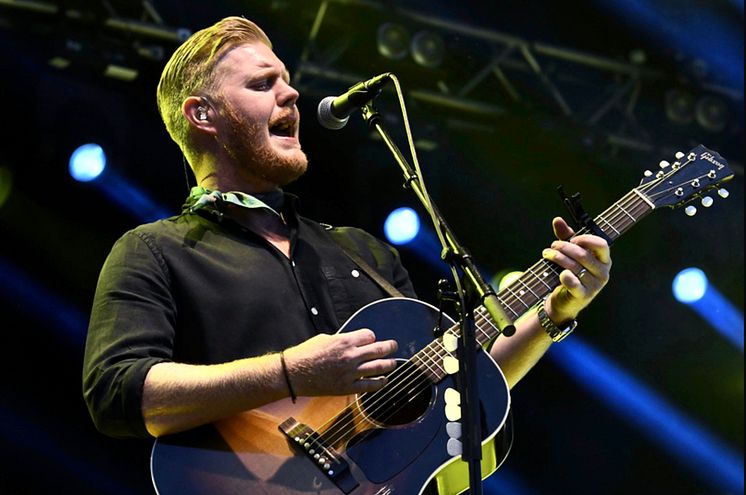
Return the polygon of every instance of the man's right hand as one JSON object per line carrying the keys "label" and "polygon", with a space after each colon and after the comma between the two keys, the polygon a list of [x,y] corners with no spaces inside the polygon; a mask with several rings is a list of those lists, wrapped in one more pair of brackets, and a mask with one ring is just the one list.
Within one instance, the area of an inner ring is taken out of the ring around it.
{"label": "man's right hand", "polygon": [[319,396],[342,395],[374,391],[383,387],[387,383],[384,375],[396,369],[395,359],[384,358],[397,350],[397,343],[393,340],[377,341],[374,332],[368,329],[361,329],[332,335],[320,334],[294,347],[287,349],[284,353],[292,386],[298,396]]}

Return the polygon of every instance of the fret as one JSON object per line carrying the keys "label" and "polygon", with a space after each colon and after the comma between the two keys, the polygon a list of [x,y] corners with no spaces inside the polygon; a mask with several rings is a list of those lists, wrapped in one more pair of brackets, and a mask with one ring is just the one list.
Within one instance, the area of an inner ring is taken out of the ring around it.
{"label": "fret", "polygon": [[540,298],[531,288],[531,287],[526,284],[522,279],[522,277],[519,277],[517,281],[523,285],[537,300]]}
{"label": "fret", "polygon": [[608,227],[612,229],[617,236],[620,235],[620,232],[609,222],[602,216],[599,216],[599,219],[603,221]]}
{"label": "fret", "polygon": [[620,205],[619,208],[622,212],[626,214],[633,222],[636,221],[635,217],[628,212]]}
{"label": "fret", "polygon": [[[442,357],[436,361],[431,354],[433,343],[431,343],[413,356],[410,360],[415,366],[419,370],[429,377],[434,384],[445,376],[445,371],[442,365]],[[436,351],[435,356],[439,355]]]}
{"label": "fret", "polygon": [[507,287],[506,286],[505,291],[509,292],[512,296],[520,301],[526,308],[527,309],[531,306],[529,305],[523,301],[520,297],[516,295],[510,287]]}

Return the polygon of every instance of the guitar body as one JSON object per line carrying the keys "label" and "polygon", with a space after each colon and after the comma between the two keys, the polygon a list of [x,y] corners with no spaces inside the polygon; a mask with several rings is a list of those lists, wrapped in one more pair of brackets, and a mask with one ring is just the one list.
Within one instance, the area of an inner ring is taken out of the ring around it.
{"label": "guitar body", "polygon": [[[468,465],[447,452],[448,435],[444,395],[447,388],[457,388],[454,375],[448,375],[437,383],[429,383],[409,401],[404,401],[394,414],[382,415],[357,395],[298,399],[294,405],[290,400],[282,400],[194,430],[160,438],[154,444],[151,460],[151,471],[154,485],[159,495],[204,495],[253,494],[290,495],[312,494],[323,495],[371,495],[436,493],[444,487],[449,491],[440,495],[454,495],[468,489]],[[374,302],[361,309],[346,322],[339,332],[361,328],[372,328],[379,340],[396,339],[399,345],[395,357],[402,362],[407,361],[432,341],[439,314],[437,308],[414,299],[394,298]],[[482,429],[482,477],[495,471],[506,457],[512,438],[505,427],[510,405],[509,390],[504,376],[490,356],[480,348],[476,358]],[[346,481],[341,487],[321,470],[317,462],[279,428],[289,417],[317,432],[334,431],[332,446],[349,468]],[[443,328],[454,323],[444,315]]]}

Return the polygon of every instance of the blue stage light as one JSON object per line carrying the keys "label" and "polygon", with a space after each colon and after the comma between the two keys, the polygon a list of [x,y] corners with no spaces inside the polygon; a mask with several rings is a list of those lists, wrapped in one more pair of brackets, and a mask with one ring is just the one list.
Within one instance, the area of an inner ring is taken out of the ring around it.
{"label": "blue stage light", "polygon": [[99,177],[104,170],[106,165],[106,156],[102,147],[94,143],[89,143],[79,146],[72,154],[69,161],[69,172],[74,179],[83,182],[89,182]]}
{"label": "blue stage light", "polygon": [[675,298],[680,302],[685,303],[692,303],[701,299],[707,290],[708,282],[707,277],[701,269],[695,268],[687,268],[678,273],[674,279],[672,287]]}
{"label": "blue stage light", "polygon": [[384,224],[384,232],[390,243],[397,245],[402,245],[411,242],[419,233],[421,224],[417,214],[412,208],[406,207],[402,207],[396,209],[389,214]]}
{"label": "blue stage light", "polygon": [[106,154],[100,145],[93,143],[89,143],[80,146],[71,154],[69,165],[69,172],[74,179],[81,182],[90,182],[105,193],[110,199],[124,209],[129,211],[144,222],[150,222],[171,216],[171,212],[157,204],[147,193],[112,169],[106,169],[107,161]]}
{"label": "blue stage light", "polygon": [[727,300],[708,280],[703,271],[697,268],[687,268],[677,274],[672,285],[674,296],[678,301],[688,305],[713,327],[734,345],[743,351],[744,341],[744,324],[742,312]]}

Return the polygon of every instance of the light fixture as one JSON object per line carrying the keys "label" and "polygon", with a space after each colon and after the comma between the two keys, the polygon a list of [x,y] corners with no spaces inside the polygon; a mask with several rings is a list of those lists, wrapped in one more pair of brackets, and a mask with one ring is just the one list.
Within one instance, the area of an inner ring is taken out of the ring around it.
{"label": "light fixture", "polygon": [[442,63],[445,52],[445,44],[442,37],[435,33],[428,31],[421,31],[416,33],[412,40],[412,55],[415,61],[420,65],[431,68],[437,67]]}
{"label": "light fixture", "polygon": [[709,281],[705,273],[700,268],[692,267],[681,271],[675,276],[672,286],[674,297],[680,302],[687,305],[696,312],[716,330],[742,351],[744,346],[744,322],[742,312],[723,296]]}
{"label": "light fixture", "polygon": [[697,268],[688,268],[678,273],[674,279],[672,287],[675,298],[682,303],[692,303],[700,300],[704,295],[707,289],[708,281],[706,276],[702,270]]}
{"label": "light fixture", "polygon": [[384,223],[384,230],[386,237],[392,244],[401,245],[409,243],[416,237],[420,230],[420,221],[418,215],[412,208],[406,207],[400,207],[391,212]]}
{"label": "light fixture", "polygon": [[409,32],[404,26],[394,23],[384,23],[379,27],[377,35],[377,44],[378,52],[385,57],[394,60],[400,60],[407,56],[409,52],[410,40],[410,36]]}
{"label": "light fixture", "polygon": [[72,154],[69,161],[69,172],[74,179],[81,182],[89,182],[99,177],[106,167],[106,156],[102,147],[94,143],[90,143],[79,146]]}
{"label": "light fixture", "polygon": [[723,98],[713,95],[706,95],[699,98],[695,106],[695,115],[697,123],[705,130],[715,133],[724,130],[728,121],[728,107]]}
{"label": "light fixture", "polygon": [[694,118],[694,109],[695,99],[691,92],[680,88],[675,88],[666,92],[665,97],[665,112],[668,119],[674,123],[683,125],[692,122]]}

